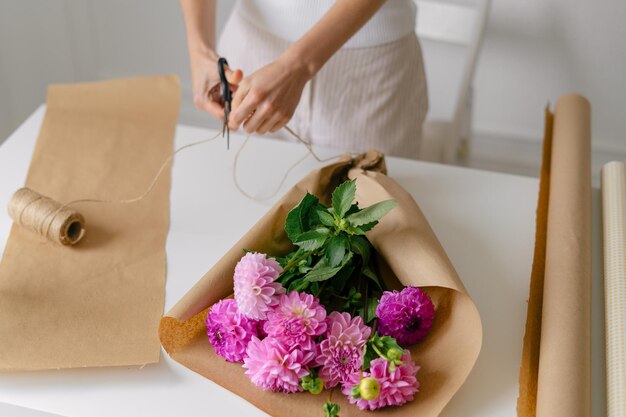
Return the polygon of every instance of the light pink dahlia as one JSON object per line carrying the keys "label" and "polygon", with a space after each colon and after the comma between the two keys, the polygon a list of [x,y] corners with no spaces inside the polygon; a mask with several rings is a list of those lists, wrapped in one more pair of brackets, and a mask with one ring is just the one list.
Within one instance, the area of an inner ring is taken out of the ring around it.
{"label": "light pink dahlia", "polygon": [[247,369],[245,373],[255,385],[266,390],[289,393],[301,391],[300,379],[309,374],[309,370],[304,364],[310,362],[314,356],[313,352],[304,353],[298,349],[290,349],[282,342],[272,337],[261,340],[253,336],[247,347],[247,356],[244,360],[243,367]]}
{"label": "light pink dahlia", "polygon": [[247,253],[241,259],[235,267],[234,276],[234,294],[239,310],[245,316],[253,319],[262,320],[266,318],[267,312],[271,310],[273,306],[277,305],[279,300],[279,295],[285,292],[284,288],[279,283],[274,282],[282,270],[282,268],[274,258],[266,258],[266,254],[256,253]]}
{"label": "light pink dahlia", "polygon": [[355,404],[362,410],[373,410],[387,406],[394,406],[401,405],[409,401],[413,400],[415,394],[419,388],[419,383],[416,378],[416,374],[419,370],[419,366],[415,365],[411,358],[409,351],[405,350],[402,357],[403,365],[396,366],[394,371],[390,372],[389,367],[389,363],[386,359],[378,358],[371,361],[369,372],[363,372],[363,377],[372,377],[380,384],[380,391],[377,397],[371,400],[367,400],[363,398],[355,399],[351,394],[351,388],[359,382],[343,385],[342,391],[347,397],[350,403]]}
{"label": "light pink dahlia", "polygon": [[399,345],[405,347],[415,344],[427,335],[433,323],[435,312],[434,306],[429,296],[420,288],[408,286],[401,291],[385,291],[382,296],[376,310],[376,314],[379,319],[378,324],[378,334],[390,336],[396,339]]}
{"label": "light pink dahlia", "polygon": [[318,374],[323,381],[325,388],[330,388],[340,384],[353,384],[358,382],[362,365],[363,347],[371,333],[371,329],[364,324],[360,316],[352,318],[348,312],[340,313],[335,311],[329,315],[327,336],[318,346],[318,354],[316,364],[322,366]]}
{"label": "light pink dahlia", "polygon": [[236,302],[232,299],[226,299],[220,301],[212,306],[206,318],[207,334],[210,342],[218,355],[231,362],[239,362],[243,360],[246,355],[246,350],[248,343],[253,336],[258,336],[258,321],[245,317],[238,311]]}
{"label": "light pink dahlia", "polygon": [[288,294],[281,295],[277,306],[267,314],[267,320],[264,325],[264,331],[270,336],[280,339],[287,344],[291,346],[296,345],[303,347],[311,345],[312,339],[324,333],[327,329],[326,318],[326,311],[317,298],[310,294],[293,291]]}

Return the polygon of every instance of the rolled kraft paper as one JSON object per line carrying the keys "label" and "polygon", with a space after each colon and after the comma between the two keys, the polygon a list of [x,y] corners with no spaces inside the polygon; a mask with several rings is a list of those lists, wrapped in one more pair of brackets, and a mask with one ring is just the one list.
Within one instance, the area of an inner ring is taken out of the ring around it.
{"label": "rolled kraft paper", "polygon": [[541,334],[541,318],[545,272],[546,239],[547,231],[547,217],[550,182],[550,165],[552,144],[553,122],[553,115],[547,106],[545,112],[545,126],[540,174],[539,192],[537,204],[534,253],[530,281],[530,286],[522,356],[519,380],[519,395],[517,403],[517,412],[519,417],[534,417],[536,413],[537,381]]}
{"label": "rolled kraft paper", "polygon": [[63,206],[62,204],[31,189],[24,187],[15,192],[8,204],[8,213],[16,224],[25,227],[51,241],[65,245],[74,245],[82,239],[85,233],[85,220],[79,212]]}
{"label": "rolled kraft paper", "polygon": [[538,417],[582,417],[590,415],[591,333],[591,182],[590,139],[590,103],[579,95],[568,95],[558,99],[555,109],[552,141],[546,248],[545,277],[543,292],[536,412]]}
{"label": "rolled kraft paper", "polygon": [[626,417],[626,164],[619,162],[611,162],[603,166],[602,174],[604,261],[606,344],[607,407],[607,417]]}
{"label": "rolled kraft paper", "polygon": [[384,159],[376,157],[371,153],[364,158],[332,164],[312,172],[297,184],[255,225],[202,278],[161,320],[159,334],[163,346],[173,359],[235,393],[271,415],[279,417],[316,417],[322,415],[322,405],[328,398],[328,392],[321,395],[299,394],[287,395],[264,391],[253,384],[245,375],[241,364],[227,362],[215,354],[206,336],[205,316],[211,305],[233,293],[232,271],[246,249],[277,255],[288,253],[293,247],[284,231],[285,216],[304,196],[307,191],[320,197],[323,202],[329,203],[330,191],[346,178],[357,179],[357,200],[364,207],[385,199],[394,198],[399,204],[367,235],[376,250],[384,281],[394,288],[409,285],[423,287],[431,296],[436,307],[436,319],[430,334],[425,340],[411,348],[412,355],[421,368],[418,374],[420,389],[414,400],[401,407],[389,407],[373,413],[359,410],[356,406],[348,404],[345,396],[335,391],[333,401],[339,403],[342,417],[375,415],[386,416],[394,415],[437,416],[465,381],[477,358],[482,342],[482,328],[478,312],[423,214],[409,193],[384,173]]}

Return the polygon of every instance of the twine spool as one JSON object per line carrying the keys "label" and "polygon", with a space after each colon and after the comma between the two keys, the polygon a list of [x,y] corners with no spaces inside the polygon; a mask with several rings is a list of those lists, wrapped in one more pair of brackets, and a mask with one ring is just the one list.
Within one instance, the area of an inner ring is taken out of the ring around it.
{"label": "twine spool", "polygon": [[65,245],[73,245],[77,243],[83,238],[85,231],[85,220],[81,214],[50,198],[40,194],[35,191],[25,187],[16,191],[8,204],[8,213],[15,223],[32,231],[49,240]]}

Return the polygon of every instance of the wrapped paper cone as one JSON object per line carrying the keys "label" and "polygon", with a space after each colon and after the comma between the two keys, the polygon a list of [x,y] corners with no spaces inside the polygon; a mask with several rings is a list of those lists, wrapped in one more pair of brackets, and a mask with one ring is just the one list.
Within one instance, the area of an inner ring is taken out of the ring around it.
{"label": "wrapped paper cone", "polygon": [[[264,411],[275,416],[322,416],[322,405],[328,398],[328,394],[312,395],[307,393],[285,394],[264,391],[254,385],[245,375],[241,364],[229,363],[216,355],[208,340],[204,323],[206,314],[211,305],[233,292],[233,268],[247,249],[281,256],[289,252],[292,246],[284,231],[284,224],[287,213],[300,201],[308,190],[328,204],[331,190],[347,178],[355,178],[357,183],[357,200],[362,207],[393,197],[399,204],[367,235],[376,250],[383,277],[391,288],[409,285],[423,287],[432,296],[436,309],[436,317],[430,335],[410,351],[421,369],[418,373],[421,388],[413,401],[401,407],[391,407],[376,411],[377,415],[406,415],[435,416],[439,414],[465,380],[476,361],[482,342],[482,328],[478,312],[424,216],[411,196],[393,180],[377,170],[384,166],[384,160],[379,154],[371,153],[362,158],[342,161],[312,172],[291,189],[162,319],[159,332],[163,346],[173,359],[244,398]],[[340,404],[342,417],[369,414],[348,403],[340,392],[336,391],[332,400]]]}
{"label": "wrapped paper cone", "polygon": [[604,249],[605,317],[606,329],[606,367],[607,389],[607,417],[626,417],[626,165],[621,162],[610,162],[602,168],[603,223]]}
{"label": "wrapped paper cone", "polygon": [[520,375],[520,396],[518,400],[518,415],[545,417],[582,417],[590,415],[591,326],[591,179],[590,156],[590,105],[586,99],[577,95],[568,95],[558,99],[553,117],[548,111],[537,215],[537,229],[526,330]]}

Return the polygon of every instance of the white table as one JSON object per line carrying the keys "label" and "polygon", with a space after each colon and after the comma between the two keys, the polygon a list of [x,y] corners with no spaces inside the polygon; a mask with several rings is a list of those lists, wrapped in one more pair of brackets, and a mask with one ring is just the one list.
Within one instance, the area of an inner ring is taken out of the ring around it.
{"label": "white table", "polygon": [[[388,157],[389,174],[413,194],[449,255],[480,311],[484,328],[483,349],[476,365],[465,384],[442,414],[448,416],[512,417],[516,415],[517,381],[525,319],[534,237],[535,210],[538,188],[537,179]],[[70,370],[18,373],[0,373],[0,401],[68,416],[150,416],[265,415],[247,402],[178,364],[164,354],[159,364],[138,368],[77,369]],[[175,159],[171,197],[171,224],[167,244],[166,312],[206,272],[271,205],[271,201],[263,204],[248,200],[235,189],[231,175],[234,154],[244,138],[239,135],[231,135],[231,150],[227,151],[222,140],[180,152]],[[42,105],[0,147],[0,250],[4,247],[11,224],[5,209],[11,194],[23,184],[45,109]],[[254,137],[240,158],[240,182],[245,189],[267,194],[274,189],[286,167],[305,153],[303,146]],[[593,416],[605,415],[603,310],[599,229],[599,193],[594,189]],[[215,131],[179,125],[176,137],[176,147],[211,136]],[[291,173],[282,192],[319,164],[310,157]],[[329,156],[337,152],[320,149],[321,154]],[[0,403],[0,416],[5,414]]]}

